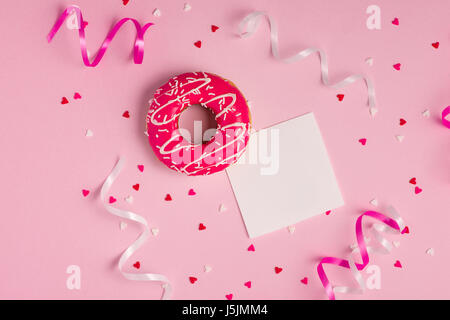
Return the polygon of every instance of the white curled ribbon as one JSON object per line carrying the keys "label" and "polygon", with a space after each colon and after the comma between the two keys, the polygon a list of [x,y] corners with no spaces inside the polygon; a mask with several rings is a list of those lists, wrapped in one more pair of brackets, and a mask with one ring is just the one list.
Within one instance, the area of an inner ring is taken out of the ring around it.
{"label": "white curled ribbon", "polygon": [[365,76],[358,74],[349,76],[342,80],[334,84],[330,84],[329,79],[329,71],[327,58],[323,50],[313,47],[305,49],[288,58],[280,58],[278,46],[278,32],[276,23],[267,13],[259,11],[255,11],[244,18],[239,25],[239,32],[241,37],[245,38],[249,37],[255,33],[260,23],[260,18],[264,17],[268,20],[270,29],[271,51],[275,59],[280,60],[286,63],[292,63],[303,59],[314,53],[318,53],[320,61],[322,82],[326,86],[336,89],[344,87],[361,79],[365,81],[368,91],[368,104],[371,109],[375,109],[375,92],[373,84],[371,80]]}
{"label": "white curled ribbon", "polygon": [[364,280],[361,274],[358,270],[353,259],[350,257],[346,260],[348,260],[350,268],[352,274],[359,286],[358,287],[340,286],[333,286],[333,290],[335,293],[356,294],[363,294],[365,290],[366,289]]}
{"label": "white curled ribbon", "polygon": [[[378,242],[379,246],[367,246],[366,248],[369,253],[389,254],[392,250],[392,245],[390,241],[383,237],[382,233],[397,234],[399,233],[399,231],[387,225],[378,223],[374,223],[370,229],[374,239]],[[359,286],[358,287],[340,286],[334,286],[332,290],[336,293],[355,294],[363,294],[366,289],[364,280],[352,257],[347,258],[352,274]],[[405,227],[405,223],[394,207],[388,207],[389,216],[396,221],[401,232]],[[351,246],[352,250],[350,254],[359,253],[359,246],[355,244]]]}
{"label": "white curled ribbon", "polygon": [[116,208],[108,204],[106,197],[108,192],[116,178],[118,177],[125,161],[122,157],[119,160],[103,184],[101,190],[101,199],[105,208],[109,213],[128,220],[136,222],[144,226],[144,231],[139,236],[136,241],[129,246],[122,254],[119,260],[118,265],[119,270],[126,279],[136,281],[154,281],[163,283],[163,289],[162,300],[170,299],[172,288],[168,279],[164,275],[149,273],[132,273],[124,272],[122,269],[124,265],[131,255],[141,247],[150,235],[148,224],[145,218],[135,213],[128,211]]}

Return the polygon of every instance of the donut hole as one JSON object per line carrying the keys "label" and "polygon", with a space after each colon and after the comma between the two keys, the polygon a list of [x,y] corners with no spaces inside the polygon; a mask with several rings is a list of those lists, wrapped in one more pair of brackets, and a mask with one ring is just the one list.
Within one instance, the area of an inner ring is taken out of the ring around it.
{"label": "donut hole", "polygon": [[212,139],[216,132],[217,127],[217,123],[214,112],[210,109],[203,106],[199,104],[193,104],[184,110],[180,115],[178,123],[178,127],[180,132],[184,139],[195,145],[203,144],[208,142]]}

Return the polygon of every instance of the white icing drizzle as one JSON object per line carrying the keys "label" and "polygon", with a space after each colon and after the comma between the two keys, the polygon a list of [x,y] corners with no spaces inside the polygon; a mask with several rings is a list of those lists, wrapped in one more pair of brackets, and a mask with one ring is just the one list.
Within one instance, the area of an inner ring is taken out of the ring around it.
{"label": "white icing drizzle", "polygon": [[[152,114],[151,119],[152,124],[159,126],[162,125],[169,123],[177,118],[178,118],[179,114],[175,114],[173,117],[168,120],[164,119],[162,122],[155,120],[155,116],[162,110],[176,101],[181,101],[178,99],[182,98],[191,93],[195,90],[197,90],[208,84],[212,80],[209,78],[200,78],[187,82],[189,83],[185,83],[188,84],[196,82],[202,82],[201,84],[196,87],[169,101],[165,104],[156,109]],[[180,83],[180,87],[182,86]]]}
{"label": "white icing drizzle", "polygon": [[[234,123],[222,127],[222,129],[226,129],[232,127],[238,127],[242,129],[240,134],[233,140],[212,151],[212,152],[202,154],[202,156],[198,158],[184,166],[181,170],[187,173],[188,174],[193,174],[196,172],[188,172],[187,170],[192,164],[197,163],[207,157],[219,151],[224,149],[228,146],[233,144],[245,135],[247,127],[248,126],[244,123]],[[216,167],[221,164],[225,163],[224,159],[222,161],[215,164]],[[233,155],[225,159],[230,159],[238,156],[236,155],[238,154],[233,154]],[[208,167],[203,167],[202,170],[206,168]]]}
{"label": "white icing drizzle", "polygon": [[[223,134],[229,139],[232,137],[224,131],[229,128],[237,127],[234,135],[234,139],[222,146],[218,141],[214,141],[219,147],[210,152],[204,153],[198,158],[185,165],[183,168],[179,169],[173,160],[170,168],[174,169],[179,172],[183,172],[189,175],[193,175],[200,171],[206,170],[205,176],[210,173],[211,168],[226,164],[228,160],[232,159],[236,160],[245,150],[245,135],[250,129],[249,124],[237,122],[236,123],[228,124],[218,128],[218,131],[223,129]],[[147,116],[147,122],[151,122],[153,125],[160,126],[167,124],[178,118],[182,110],[190,105],[190,101],[187,97],[190,93],[197,94],[201,94],[200,89],[206,86],[206,90],[214,88],[208,85],[212,80],[203,72],[204,78],[185,77],[188,81],[185,83],[180,83],[176,79],[173,84],[169,82],[170,89],[163,93],[161,89],[156,90],[158,94],[170,96],[177,95],[175,98],[162,105],[154,97],[153,101],[157,107],[151,110]],[[217,119],[223,116],[224,121],[228,112],[235,111],[236,94],[232,93],[228,93],[216,96],[214,92],[209,92],[208,95],[215,96],[206,102],[202,102],[204,97],[199,98],[199,101],[203,107],[207,107],[208,103],[218,100],[219,108],[220,112],[214,117]],[[186,141],[183,136],[178,133],[174,134],[160,146],[155,145],[161,155],[168,155],[183,149],[187,152],[194,150],[194,146],[181,143]],[[230,156],[223,159],[219,157],[220,161],[214,164],[203,166],[202,160],[230,146],[236,144],[237,152]],[[168,115],[164,114],[163,121],[155,120],[161,118],[161,112],[174,102],[178,102],[182,104],[181,111],[168,119]],[[200,83],[185,93],[183,89],[179,91],[177,90],[186,85],[199,82]],[[168,145],[175,141],[179,142],[174,147],[168,150]],[[227,98],[231,98],[231,102],[224,107]],[[169,132],[169,129],[158,129],[159,132]],[[170,159],[170,157],[164,156],[163,159]],[[194,71],[193,75],[198,75]]]}

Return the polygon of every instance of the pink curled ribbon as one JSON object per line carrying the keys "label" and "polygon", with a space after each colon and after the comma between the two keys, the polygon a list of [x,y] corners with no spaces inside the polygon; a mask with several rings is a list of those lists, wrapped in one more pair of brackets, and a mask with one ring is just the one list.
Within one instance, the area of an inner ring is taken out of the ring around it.
{"label": "pink curled ribbon", "polygon": [[[352,258],[346,259],[331,257],[326,257],[322,258],[317,267],[317,272],[329,299],[331,300],[335,300],[335,292],[346,293],[361,293],[365,291],[365,286],[361,274],[358,272],[362,270],[369,264],[369,252],[377,252],[387,254],[392,250],[392,246],[390,242],[381,235],[381,232],[389,232],[402,233],[405,227],[404,222],[393,207],[389,207],[388,210],[391,214],[392,218],[375,211],[368,211],[358,217],[356,224],[356,233],[357,245],[353,252],[359,250],[362,259],[362,263],[354,262]],[[324,270],[323,264],[330,264],[345,268],[350,269],[355,279],[359,283],[359,288],[347,287],[333,287],[330,282]],[[371,217],[384,224],[375,224],[371,227],[375,238],[381,246],[379,247],[368,247],[366,244],[362,229],[362,219],[366,216]]]}
{"label": "pink curled ribbon", "polygon": [[134,46],[134,60],[135,64],[142,64],[144,53],[144,35],[147,30],[154,23],[147,23],[142,28],[138,21],[132,18],[124,18],[117,22],[107,35],[93,62],[91,63],[88,56],[84,29],[85,25],[80,8],[74,5],[72,5],[66,8],[54,25],[47,36],[49,44],[67,17],[74,11],[75,11],[78,23],[79,36],[82,58],[85,66],[92,67],[96,67],[103,57],[110,43],[122,25],[128,21],[132,21],[136,28],[136,36]]}
{"label": "pink curled ribbon", "polygon": [[447,120],[447,116],[450,115],[450,106],[447,106],[442,112],[442,122],[444,125],[445,126],[450,129],[450,120]]}

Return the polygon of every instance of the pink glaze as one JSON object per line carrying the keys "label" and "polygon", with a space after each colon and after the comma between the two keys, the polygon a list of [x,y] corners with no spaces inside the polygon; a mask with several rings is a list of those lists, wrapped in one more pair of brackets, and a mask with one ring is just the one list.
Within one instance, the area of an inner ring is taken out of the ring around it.
{"label": "pink glaze", "polygon": [[[221,171],[237,161],[244,151],[249,139],[250,123],[250,115],[246,100],[233,83],[216,75],[203,72],[193,72],[179,75],[172,78],[155,92],[146,118],[149,142],[158,158],[167,166],[172,169],[190,175],[206,175]],[[183,138],[179,130],[179,117],[182,111],[194,104],[199,104],[212,110],[215,115],[217,126],[216,134],[209,142],[199,145],[195,145]]]}

